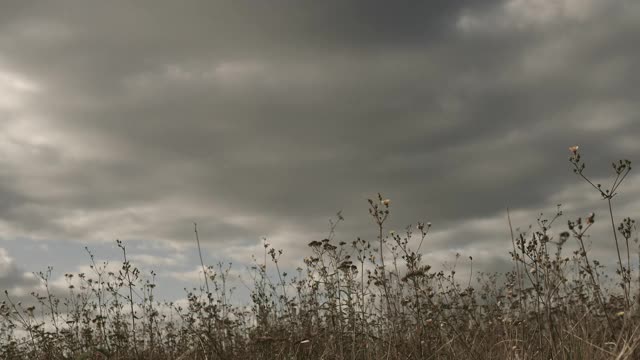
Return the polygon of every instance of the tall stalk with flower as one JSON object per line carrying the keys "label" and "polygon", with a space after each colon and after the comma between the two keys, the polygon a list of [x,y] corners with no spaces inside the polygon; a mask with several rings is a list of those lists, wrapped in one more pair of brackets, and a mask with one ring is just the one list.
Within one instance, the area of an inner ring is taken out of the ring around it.
{"label": "tall stalk with flower", "polygon": [[616,175],[608,189],[601,184],[592,182],[584,173],[585,164],[582,160],[579,150],[579,146],[573,146],[568,149],[571,153],[569,160],[574,167],[573,171],[594,188],[600,195],[603,199],[607,201],[614,241],[618,260],[618,268],[616,272],[621,278],[620,286],[623,288],[626,309],[629,309],[631,302],[630,296],[631,278],[629,239],[625,236],[626,254],[626,267],[623,262],[614,219],[612,203],[612,199],[618,194],[617,190],[629,173],[631,169],[631,163],[628,159],[620,160],[611,164]]}

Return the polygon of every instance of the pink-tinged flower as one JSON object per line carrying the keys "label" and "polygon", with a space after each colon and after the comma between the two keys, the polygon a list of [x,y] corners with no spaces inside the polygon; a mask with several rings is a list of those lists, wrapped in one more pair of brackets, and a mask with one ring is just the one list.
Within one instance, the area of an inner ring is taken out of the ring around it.
{"label": "pink-tinged flower", "polygon": [[569,150],[573,153],[571,154],[576,155],[578,151],[579,147],[579,146],[575,145],[577,146],[573,146],[569,147]]}

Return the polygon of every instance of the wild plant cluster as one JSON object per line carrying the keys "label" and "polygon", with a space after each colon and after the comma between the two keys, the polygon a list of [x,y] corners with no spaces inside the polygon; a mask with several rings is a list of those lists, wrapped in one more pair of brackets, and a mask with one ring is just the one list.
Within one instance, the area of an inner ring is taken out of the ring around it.
{"label": "wild plant cluster", "polygon": [[[123,257],[122,267],[116,272],[107,271],[106,263],[97,264],[89,251],[92,274],[68,274],[68,295],[59,298],[50,289],[51,270],[39,273],[44,292],[32,294],[37,303],[31,307],[15,301],[7,291],[0,307],[0,358],[7,359],[426,359],[640,359],[640,330],[638,288],[631,261],[637,241],[635,221],[627,218],[616,224],[612,200],[631,169],[629,160],[613,163],[615,176],[610,188],[592,182],[584,173],[585,166],[577,147],[571,147],[570,162],[575,173],[598,192],[609,205],[609,212],[601,221],[611,223],[611,240],[618,259],[612,285],[607,282],[607,269],[590,254],[588,234],[596,220],[595,214],[566,222],[567,229],[554,236],[551,231],[563,214],[559,207],[554,217],[537,219],[536,225],[524,232],[511,228],[510,254],[514,269],[504,274],[478,273],[476,278],[456,279],[456,269],[436,270],[422,260],[431,223],[419,222],[399,233],[388,231],[386,225],[391,213],[391,202],[381,196],[369,200],[369,213],[377,235],[375,239],[336,240],[335,228],[343,218],[339,212],[326,239],[310,241],[309,254],[293,276],[281,270],[281,251],[264,242],[264,252],[250,269],[252,282],[249,305],[236,305],[233,301],[233,287],[229,285],[231,266],[203,267],[206,281],[201,287],[188,292],[186,305],[156,301],[154,276],[146,277],[128,260],[126,247],[118,241]],[[565,253],[570,240],[576,250]]]}

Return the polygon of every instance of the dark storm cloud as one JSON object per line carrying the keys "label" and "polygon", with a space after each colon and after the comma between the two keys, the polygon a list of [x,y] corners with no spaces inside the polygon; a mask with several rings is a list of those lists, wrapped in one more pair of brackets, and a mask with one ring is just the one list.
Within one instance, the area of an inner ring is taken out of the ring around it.
{"label": "dark storm cloud", "polygon": [[[588,1],[530,1],[349,2],[345,1],[208,2],[98,3],[3,3],[0,14],[0,70],[34,84],[33,92],[17,85],[5,85],[17,99],[8,110],[0,108],[12,135],[3,150],[4,169],[0,210],[7,235],[80,239],[142,238],[192,241],[191,223],[197,221],[213,243],[253,244],[260,235],[288,233],[286,239],[299,249],[310,240],[299,238],[326,230],[326,219],[341,208],[348,220],[341,229],[345,238],[372,234],[365,201],[379,191],[393,200],[393,228],[426,219],[443,229],[482,218],[502,219],[507,206],[535,214],[564,199],[549,199],[577,181],[567,164],[568,146],[578,143],[595,165],[593,175],[602,176],[609,160],[636,155],[639,148],[631,141],[638,133],[637,48],[629,45],[640,32],[638,6],[629,1],[614,1],[603,7]],[[469,246],[472,233],[454,231],[433,244],[439,248]],[[487,228],[480,238],[493,245],[505,239],[502,227],[493,233]],[[540,13],[540,4],[558,4]]]}

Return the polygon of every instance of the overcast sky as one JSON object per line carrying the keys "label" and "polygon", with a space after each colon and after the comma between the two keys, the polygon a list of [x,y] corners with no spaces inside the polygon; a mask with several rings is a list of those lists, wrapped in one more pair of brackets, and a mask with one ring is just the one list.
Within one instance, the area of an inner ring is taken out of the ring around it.
{"label": "overcast sky", "polygon": [[[455,252],[473,256],[479,270],[508,270],[509,233],[505,210],[510,207],[515,226],[526,229],[542,211],[551,217],[561,202],[566,216],[558,223],[594,212],[604,220],[604,202],[570,171],[568,146],[579,145],[587,164],[586,173],[603,183],[611,171],[610,161],[624,158],[640,162],[640,71],[640,1],[608,0],[277,1],[3,1],[0,7],[0,287],[23,293],[37,282],[27,274],[54,265],[54,276],[61,285],[63,273],[85,271],[89,262],[83,247],[88,245],[100,260],[118,260],[114,239],[124,240],[138,266],[157,270],[166,298],[183,297],[182,288],[197,284],[198,274],[192,224],[197,221],[207,262],[233,261],[239,273],[261,249],[261,236],[285,252],[287,266],[296,267],[307,253],[306,243],[326,237],[329,219],[340,209],[346,219],[337,229],[337,238],[350,242],[358,236],[374,240],[376,227],[368,216],[366,199],[380,192],[393,202],[389,230],[426,220],[434,224],[425,248],[427,261],[437,264],[453,260]],[[615,200],[616,220],[639,215],[640,178],[632,172]],[[594,228],[592,249],[605,263],[613,257],[609,223],[599,220]]]}

